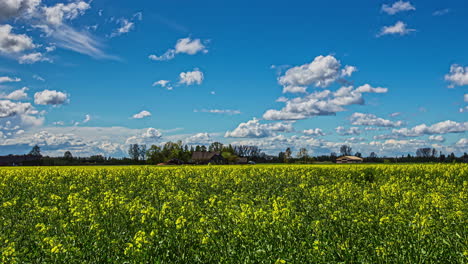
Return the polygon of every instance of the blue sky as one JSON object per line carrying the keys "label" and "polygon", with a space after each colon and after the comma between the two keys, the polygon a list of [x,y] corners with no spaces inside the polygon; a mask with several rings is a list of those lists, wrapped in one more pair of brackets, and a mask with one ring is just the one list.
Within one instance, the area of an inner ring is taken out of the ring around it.
{"label": "blue sky", "polygon": [[289,146],[295,149],[306,147],[312,155],[337,152],[341,144],[348,144],[365,155],[373,151],[380,155],[398,155],[415,152],[418,147],[433,147],[445,153],[462,153],[468,150],[467,130],[468,37],[466,33],[468,6],[463,0],[433,1],[374,1],[243,1],[228,2],[210,1],[80,1],[0,0],[0,154],[27,152],[34,144],[38,144],[46,155],[61,155],[69,149],[76,157],[97,153],[109,156],[124,156],[129,143],[160,144],[170,140],[181,140],[189,144],[207,144],[214,141],[237,144],[254,144],[273,155]]}

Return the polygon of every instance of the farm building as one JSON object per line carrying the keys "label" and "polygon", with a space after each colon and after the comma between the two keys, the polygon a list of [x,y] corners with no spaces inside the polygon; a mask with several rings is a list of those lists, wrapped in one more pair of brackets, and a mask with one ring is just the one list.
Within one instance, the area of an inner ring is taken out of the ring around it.
{"label": "farm building", "polygon": [[336,163],[362,163],[363,161],[363,159],[359,157],[355,156],[343,156],[336,159]]}
{"label": "farm building", "polygon": [[227,162],[225,158],[218,152],[201,152],[197,151],[192,153],[192,162],[196,164],[210,164],[208,163],[215,164],[226,164]]}
{"label": "farm building", "polygon": [[248,164],[248,159],[245,157],[239,157],[238,159],[237,157],[237,162],[235,163],[240,164]]}

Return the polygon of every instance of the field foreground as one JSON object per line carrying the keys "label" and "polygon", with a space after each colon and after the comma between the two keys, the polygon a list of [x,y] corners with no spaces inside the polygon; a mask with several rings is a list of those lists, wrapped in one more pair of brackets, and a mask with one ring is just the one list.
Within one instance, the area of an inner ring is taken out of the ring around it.
{"label": "field foreground", "polygon": [[468,165],[463,164],[437,165],[286,165],[175,167],[66,167],[0,168],[0,263],[84,263],[175,263],[334,263],[338,262],[391,263],[468,263]]}

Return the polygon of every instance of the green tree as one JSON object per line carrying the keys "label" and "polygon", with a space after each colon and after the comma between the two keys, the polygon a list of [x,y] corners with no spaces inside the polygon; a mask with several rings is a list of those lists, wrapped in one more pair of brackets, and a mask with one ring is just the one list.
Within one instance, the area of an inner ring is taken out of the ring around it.
{"label": "green tree", "polygon": [[64,154],[64,159],[69,160],[73,159],[72,153],[70,151],[66,151]]}
{"label": "green tree", "polygon": [[42,156],[41,153],[40,147],[37,145],[35,145],[31,150],[29,153],[29,155],[36,156]]}

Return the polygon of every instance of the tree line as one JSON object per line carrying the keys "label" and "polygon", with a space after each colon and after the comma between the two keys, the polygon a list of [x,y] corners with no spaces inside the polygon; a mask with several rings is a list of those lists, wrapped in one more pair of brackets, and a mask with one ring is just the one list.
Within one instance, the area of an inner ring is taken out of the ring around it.
{"label": "tree line", "polygon": [[237,158],[245,158],[256,163],[287,163],[291,164],[298,163],[302,164],[319,163],[334,163],[339,156],[355,156],[363,158],[365,163],[410,163],[433,162],[447,163],[460,162],[468,162],[468,155],[466,152],[460,156],[456,156],[453,152],[447,155],[433,148],[419,148],[415,151],[415,155],[409,154],[395,157],[379,156],[375,151],[364,157],[360,152],[353,152],[352,148],[348,145],[341,145],[339,155],[333,152],[328,155],[311,156],[306,148],[301,148],[295,153],[289,147],[275,155],[267,155],[257,146],[223,144],[219,142],[215,142],[209,145],[191,145],[183,144],[181,140],[176,142],[167,142],[160,146],[156,145],[152,145],[148,148],[143,144],[130,144],[128,150],[128,157],[117,158],[100,155],[94,155],[87,157],[74,157],[70,151],[66,151],[62,157],[56,157],[42,156],[40,147],[36,145],[32,149],[27,155],[37,157],[37,160],[29,161],[25,165],[63,166],[68,165],[139,165],[167,163],[171,161],[176,161],[180,164],[192,164],[192,154],[195,152],[216,152],[223,156],[227,162],[231,164],[236,163]]}

